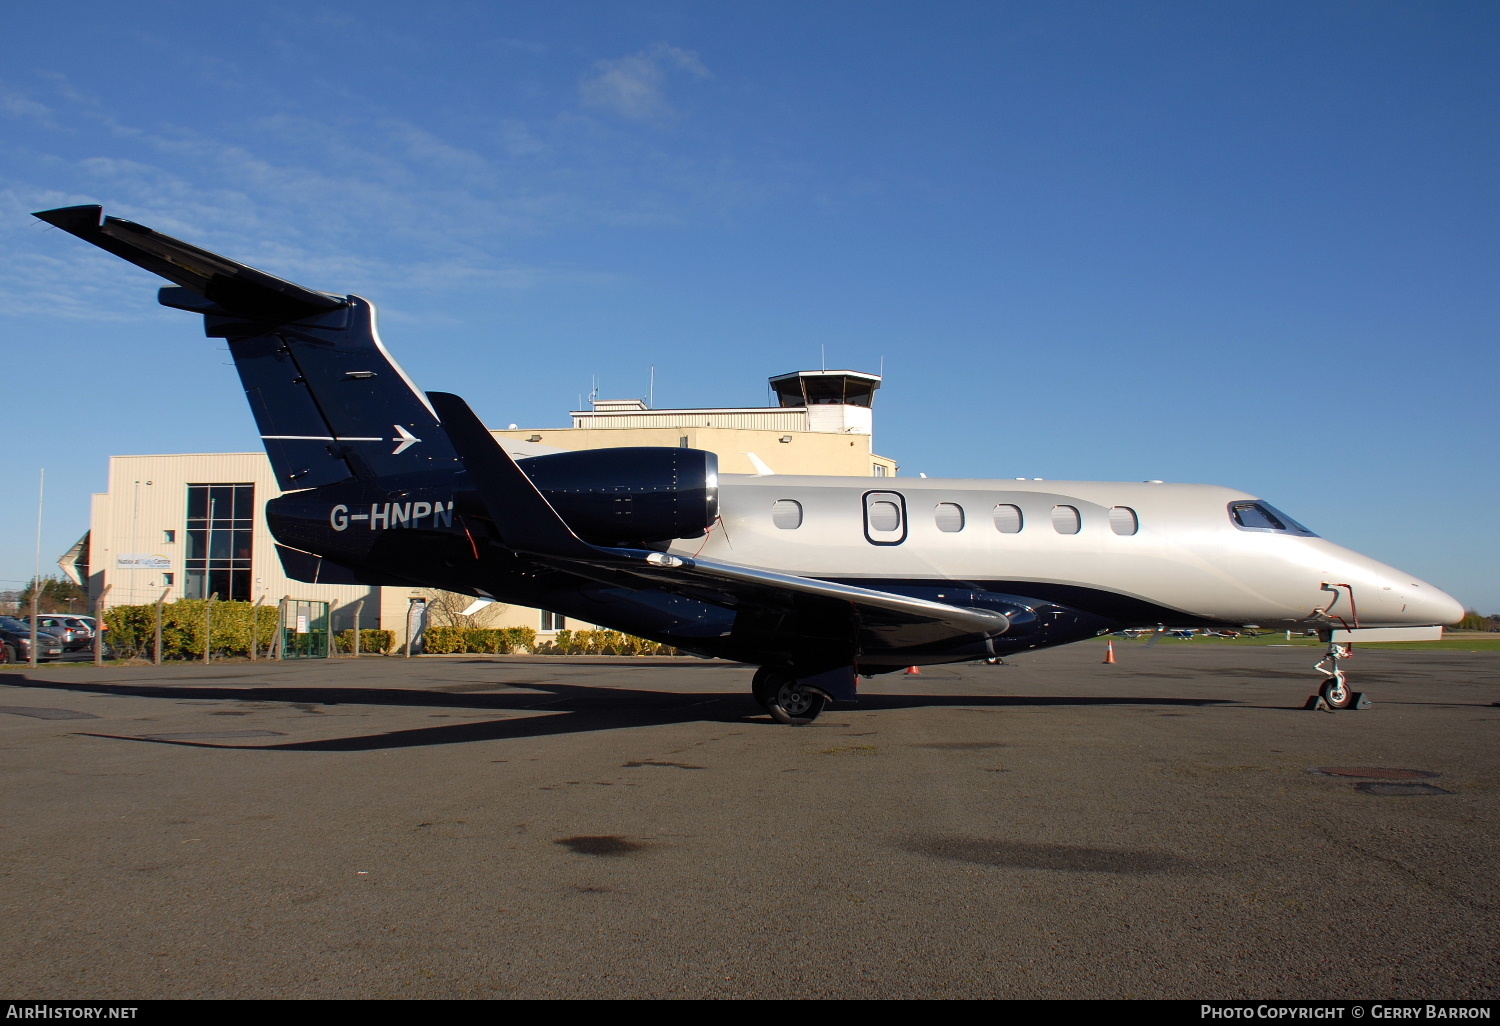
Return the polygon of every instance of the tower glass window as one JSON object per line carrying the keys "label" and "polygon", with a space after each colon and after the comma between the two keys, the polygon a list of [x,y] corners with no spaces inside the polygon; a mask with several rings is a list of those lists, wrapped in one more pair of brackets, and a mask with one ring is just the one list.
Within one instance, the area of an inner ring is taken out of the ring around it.
{"label": "tower glass window", "polygon": [[255,503],[254,484],[189,484],[184,588],[186,598],[203,599],[215,594],[222,600],[249,601],[251,597],[253,524]]}

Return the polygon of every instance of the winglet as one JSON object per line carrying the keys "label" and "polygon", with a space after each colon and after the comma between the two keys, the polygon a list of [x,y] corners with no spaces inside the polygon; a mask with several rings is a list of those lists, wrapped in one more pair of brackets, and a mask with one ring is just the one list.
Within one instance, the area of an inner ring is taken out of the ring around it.
{"label": "winglet", "polygon": [[467,471],[482,503],[496,524],[506,545],[517,550],[544,555],[595,560],[611,555],[580,539],[497,441],[461,397],[447,393],[429,391],[428,396],[457,455]]}

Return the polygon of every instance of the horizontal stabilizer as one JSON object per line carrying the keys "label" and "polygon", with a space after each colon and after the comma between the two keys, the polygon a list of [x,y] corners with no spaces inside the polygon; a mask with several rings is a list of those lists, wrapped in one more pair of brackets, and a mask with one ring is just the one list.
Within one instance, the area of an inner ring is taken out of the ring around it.
{"label": "horizontal stabilizer", "polygon": [[104,215],[102,205],[81,205],[37,212],[33,215],[94,245],[188,289],[219,307],[222,312],[271,321],[295,321],[345,307],[347,300],[301,286],[202,249],[130,221]]}

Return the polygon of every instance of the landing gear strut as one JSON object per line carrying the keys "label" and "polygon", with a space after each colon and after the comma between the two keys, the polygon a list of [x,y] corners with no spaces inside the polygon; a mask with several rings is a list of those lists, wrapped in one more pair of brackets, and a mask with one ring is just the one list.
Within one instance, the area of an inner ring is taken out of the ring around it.
{"label": "landing gear strut", "polygon": [[759,669],[754,675],[752,689],[756,701],[780,723],[796,726],[811,723],[825,708],[828,699],[822,693],[801,684],[787,668],[768,666]]}
{"label": "landing gear strut", "polygon": [[1324,657],[1313,667],[1325,676],[1317,694],[1309,699],[1307,707],[1312,710],[1321,706],[1334,711],[1349,708],[1366,708],[1370,705],[1362,693],[1352,691],[1339,664],[1340,660],[1351,656],[1350,649],[1331,641]]}

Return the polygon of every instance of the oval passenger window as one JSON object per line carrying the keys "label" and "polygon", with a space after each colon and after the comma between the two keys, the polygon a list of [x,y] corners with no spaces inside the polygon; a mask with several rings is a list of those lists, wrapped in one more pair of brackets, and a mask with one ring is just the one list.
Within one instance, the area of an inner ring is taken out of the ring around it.
{"label": "oval passenger window", "polygon": [[946,533],[956,533],[962,531],[965,523],[965,516],[962,507],[954,503],[939,503],[935,508],[935,523],[939,530]]}
{"label": "oval passenger window", "polygon": [[884,532],[899,530],[901,520],[899,509],[895,503],[883,500],[870,503],[868,510],[868,518],[871,529]]}
{"label": "oval passenger window", "polygon": [[1079,511],[1074,507],[1067,505],[1058,505],[1053,507],[1051,516],[1054,528],[1060,534],[1071,535],[1079,533],[1081,525]]}
{"label": "oval passenger window", "polygon": [[1022,530],[1023,524],[1022,512],[1018,506],[1007,504],[996,504],[993,513],[994,523],[997,530],[1002,533],[1018,533]]}
{"label": "oval passenger window", "polygon": [[1132,508],[1116,506],[1109,510],[1108,517],[1111,528],[1115,534],[1122,536],[1130,536],[1136,534],[1139,528],[1138,516]]}
{"label": "oval passenger window", "polygon": [[797,529],[801,526],[803,515],[802,507],[800,503],[794,500],[783,499],[775,502],[772,507],[772,522],[777,528],[787,530]]}

